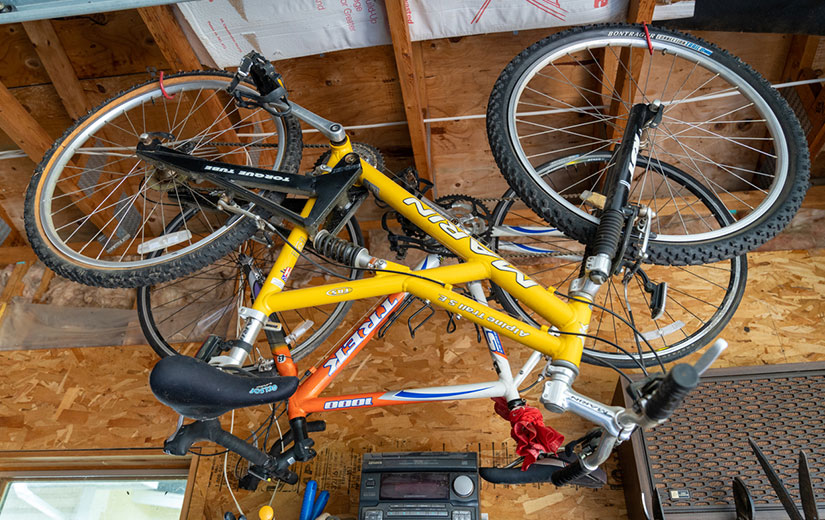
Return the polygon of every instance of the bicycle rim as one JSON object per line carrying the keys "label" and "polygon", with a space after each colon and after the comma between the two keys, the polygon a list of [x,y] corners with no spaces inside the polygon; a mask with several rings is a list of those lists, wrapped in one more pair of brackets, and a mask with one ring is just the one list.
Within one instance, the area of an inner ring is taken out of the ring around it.
{"label": "bicycle rim", "polygon": [[[245,224],[245,219],[222,212],[214,205],[219,192],[214,186],[159,170],[141,162],[134,153],[140,135],[147,132],[167,133],[164,144],[202,158],[268,168],[297,168],[289,146],[279,146],[287,141],[286,123],[261,111],[237,108],[225,89],[232,77],[225,73],[188,73],[165,78],[163,90],[154,82],[137,87],[105,103],[67,132],[44,163],[34,202],[38,229],[55,253],[69,263],[89,269],[120,271],[156,266],[188,256],[237,231]],[[176,237],[165,236],[163,231],[174,216],[193,206],[199,210],[199,219],[188,223],[184,233]],[[251,91],[250,87],[242,84],[240,90]],[[247,226],[245,236],[252,231]],[[162,249],[164,254],[152,254]]]}
{"label": "bicycle rim", "polygon": [[[590,177],[570,178],[548,176],[539,167],[572,154],[584,156],[615,148],[631,104],[629,96],[620,97],[611,79],[613,66],[626,78],[630,75],[621,58],[625,51],[631,60],[642,60],[638,81],[628,80],[635,103],[661,100],[665,111],[661,125],[646,132],[647,147],[642,149],[656,161],[672,164],[693,176],[737,212],[737,219],[720,228],[697,233],[658,233],[653,243],[680,244],[719,240],[757,225],[776,205],[782,204],[789,178],[789,141],[774,105],[779,97],[743,64],[713,46],[687,36],[651,28],[652,55],[640,27],[619,26],[577,31],[526,54],[513,72],[517,77],[506,101],[507,136],[519,165],[546,196],[580,221],[594,225],[599,217],[576,196],[586,190],[599,191],[604,171]],[[647,180],[647,170],[636,167],[633,184],[637,200],[647,199],[653,207],[659,194],[651,193]],[[557,221],[562,228],[570,227],[564,220]],[[578,230],[564,229],[575,236]]]}

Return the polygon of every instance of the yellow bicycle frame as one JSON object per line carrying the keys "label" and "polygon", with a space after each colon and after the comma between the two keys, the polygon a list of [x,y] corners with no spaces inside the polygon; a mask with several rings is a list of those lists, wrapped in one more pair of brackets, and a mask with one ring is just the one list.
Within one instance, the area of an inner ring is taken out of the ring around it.
{"label": "yellow bicycle frame", "polygon": [[[459,264],[412,272],[409,267],[389,262],[381,269],[377,269],[374,277],[282,292],[284,285],[308,238],[305,230],[295,227],[287,239],[295,248],[283,247],[252,307],[268,316],[275,312],[297,309],[406,292],[418,297],[547,355],[556,361],[564,361],[579,367],[583,349],[583,337],[578,334],[586,332],[591,316],[590,304],[580,301],[565,302],[554,295],[555,289],[543,287],[449,221],[423,201],[417,198],[363,160],[359,183],[423,231],[449,249],[465,262]],[[547,326],[537,328],[453,291],[453,285],[483,279],[491,280],[565,334],[554,335]],[[327,165],[332,166],[353,150],[348,138],[343,144],[334,145]],[[308,215],[315,201],[310,198],[301,215]]]}

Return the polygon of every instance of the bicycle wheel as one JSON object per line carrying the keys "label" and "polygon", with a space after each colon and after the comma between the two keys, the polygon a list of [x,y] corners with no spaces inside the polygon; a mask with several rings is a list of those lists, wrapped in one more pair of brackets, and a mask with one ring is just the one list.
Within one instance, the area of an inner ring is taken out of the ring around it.
{"label": "bicycle wheel", "polygon": [[[573,154],[584,156],[614,149],[620,141],[631,104],[661,101],[664,115],[660,125],[645,132],[641,151],[652,158],[685,171],[723,201],[736,218],[714,230],[656,230],[649,248],[650,262],[672,265],[700,264],[725,259],[753,249],[779,233],[799,208],[808,185],[809,163],[807,148],[799,123],[785,101],[755,71],[732,55],[696,37],[650,26],[650,40],[640,26],[608,25],[571,29],[546,38],[520,53],[501,73],[492,92],[487,111],[488,137],[497,163],[509,183],[532,210],[575,239],[587,244],[594,236],[599,212],[584,205],[578,196],[585,190],[600,192],[605,170],[574,176],[562,168],[549,173],[545,167]],[[649,168],[635,165],[631,201],[655,207],[670,201],[670,194],[653,190],[648,179]]]}
{"label": "bicycle wheel", "polygon": [[[212,184],[146,165],[134,154],[139,137],[142,133],[164,133],[164,145],[206,159],[297,173],[302,151],[300,124],[294,116],[274,117],[262,110],[238,108],[226,90],[233,76],[229,73],[217,71],[184,73],[165,77],[163,84],[153,81],[131,88],[99,106],[77,122],[48,151],[30,182],[25,203],[26,230],[35,253],[56,273],[80,283],[107,287],[135,287],[172,279],[203,267],[237,247],[256,230],[252,219],[222,212],[215,204],[223,192]],[[174,235],[164,233],[174,217],[190,208],[198,208],[197,216]],[[239,89],[253,93],[251,85],[240,84]]]}
{"label": "bicycle wheel", "polygon": [[[669,266],[645,264],[627,285],[626,296],[622,273],[610,278],[597,295],[595,303],[618,314],[635,325],[640,334],[649,342],[662,362],[671,362],[699,349],[714,339],[733,316],[745,291],[747,272],[746,255],[740,255],[727,260],[705,265]],[[493,215],[493,247],[504,257],[542,284],[565,290],[568,283],[579,276],[584,247],[576,241],[565,237],[530,210],[510,189],[495,209]],[[659,223],[665,230],[685,226],[689,229],[707,228],[708,223],[704,213],[710,213],[720,227],[733,219],[723,205],[709,190],[683,172],[667,164],[661,163],[651,167],[651,172],[657,171],[658,181],[682,196],[699,200],[703,206],[692,214],[689,221],[674,211],[660,213]],[[639,338],[643,353],[639,356],[633,331],[610,313],[599,308],[594,308],[589,334],[611,341],[627,349],[646,366],[657,364],[656,357]],[[621,368],[632,368],[638,366],[634,360],[606,343],[586,337],[583,360],[592,364],[610,363]],[[494,294],[507,311],[529,322],[536,323],[536,315],[499,287],[493,285]],[[610,152],[583,159],[571,159],[558,168],[600,170],[610,159]],[[648,282],[654,283],[667,282],[664,312],[654,318],[650,305],[654,295],[645,288]],[[641,167],[647,167],[650,159],[639,155]]]}
{"label": "bicycle wheel", "polygon": [[[238,316],[239,306],[251,307],[252,299],[249,285],[242,266],[243,262],[250,262],[266,276],[285,244],[277,242],[270,245],[256,234],[224,257],[192,274],[171,281],[138,288],[137,303],[139,320],[146,339],[160,357],[179,354],[194,356],[205,339],[211,334],[226,338],[238,338],[243,323]],[[309,320],[314,323],[290,346],[293,359],[297,360],[309,354],[329,336],[341,322],[352,305],[352,301],[277,313],[286,335],[290,334],[299,326]],[[329,283],[329,273],[325,273],[302,256],[290,274],[285,290],[317,284]],[[363,245],[363,237],[357,221],[353,217],[344,226],[339,236],[358,245]],[[361,278],[363,271],[344,268],[316,256],[315,262],[346,278]],[[172,223],[170,231],[181,229],[184,219],[180,217],[179,222]],[[310,256],[315,255],[309,245],[305,251]]]}

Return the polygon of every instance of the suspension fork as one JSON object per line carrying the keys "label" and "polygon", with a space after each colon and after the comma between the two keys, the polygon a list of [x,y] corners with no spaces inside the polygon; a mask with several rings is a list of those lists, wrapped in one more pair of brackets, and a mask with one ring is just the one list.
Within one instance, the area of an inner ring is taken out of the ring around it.
{"label": "suspension fork", "polygon": [[627,124],[620,144],[614,155],[613,161],[606,174],[606,197],[593,243],[592,255],[586,259],[585,270],[592,282],[600,284],[605,282],[612,273],[613,263],[617,252],[627,216],[626,209],[637,159],[642,140],[642,135],[645,129],[657,126],[661,120],[663,109],[660,102],[657,100],[650,104],[636,104],[630,110]]}

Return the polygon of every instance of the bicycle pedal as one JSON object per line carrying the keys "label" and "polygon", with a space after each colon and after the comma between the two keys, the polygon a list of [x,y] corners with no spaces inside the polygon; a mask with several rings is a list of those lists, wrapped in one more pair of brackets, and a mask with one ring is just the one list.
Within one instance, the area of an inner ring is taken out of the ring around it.
{"label": "bicycle pedal", "polygon": [[645,291],[651,294],[649,305],[651,312],[651,316],[653,320],[657,320],[664,314],[666,306],[667,296],[667,290],[668,286],[667,282],[662,282],[657,284],[653,284],[653,289]]}

